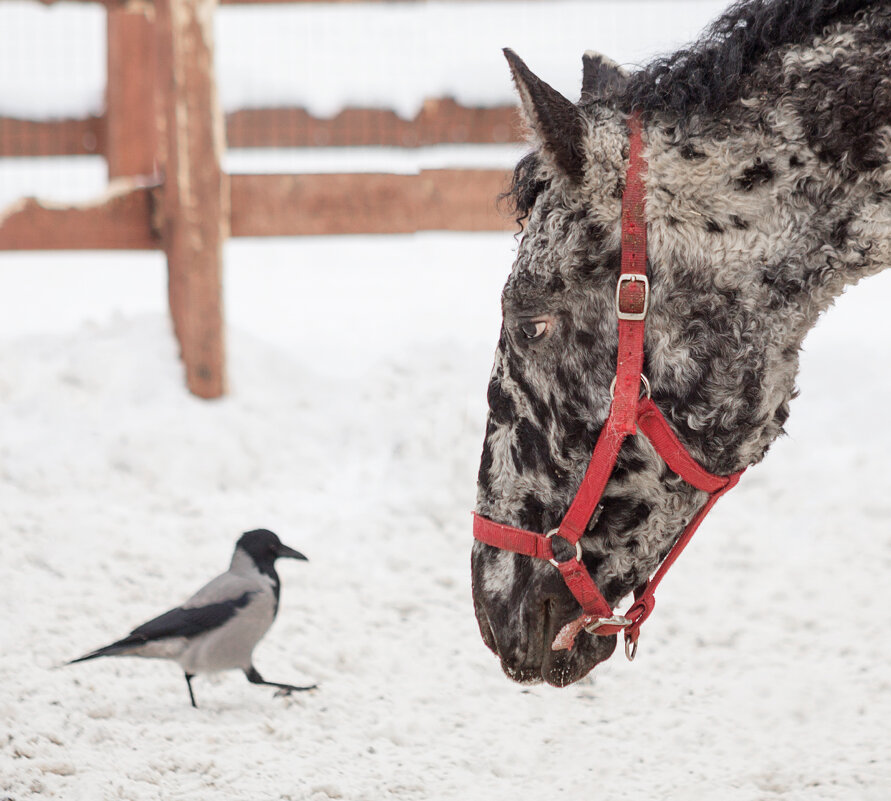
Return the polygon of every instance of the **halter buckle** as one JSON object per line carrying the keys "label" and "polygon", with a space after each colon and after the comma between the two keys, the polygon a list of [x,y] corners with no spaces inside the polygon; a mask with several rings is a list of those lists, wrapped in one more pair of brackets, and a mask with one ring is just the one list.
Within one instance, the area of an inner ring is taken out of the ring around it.
{"label": "halter buckle", "polygon": [[640,321],[646,319],[649,303],[650,287],[648,278],[645,274],[629,273],[623,273],[619,278],[616,289],[616,307],[619,320],[634,321]]}
{"label": "halter buckle", "polygon": [[[580,541],[576,541],[575,544],[576,553],[575,557],[576,561],[580,563],[582,560],[582,549]],[[559,536],[559,528],[554,528],[545,535],[546,539],[551,539],[555,536]],[[559,567],[559,563],[554,557],[548,560],[551,565],[555,567]],[[565,539],[562,536],[561,539]]]}

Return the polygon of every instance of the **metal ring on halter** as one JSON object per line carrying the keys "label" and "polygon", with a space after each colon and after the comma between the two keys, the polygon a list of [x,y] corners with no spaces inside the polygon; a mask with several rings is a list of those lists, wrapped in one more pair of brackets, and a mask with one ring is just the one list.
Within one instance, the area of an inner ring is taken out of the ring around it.
{"label": "metal ring on halter", "polygon": [[[645,375],[641,372],[640,377],[643,387],[643,388],[647,398],[651,398],[651,387],[649,382]],[[614,376],[610,386],[609,392],[611,400],[614,399],[614,395],[617,381],[617,376]]]}
{"label": "metal ring on halter", "polygon": [[[576,561],[580,563],[582,560],[582,548],[580,543],[578,540],[575,544],[576,552]],[[547,539],[551,539],[556,535],[558,535],[559,530],[558,528],[554,528],[545,535]],[[548,560],[550,564],[555,567],[559,567],[559,562],[553,558]]]}
{"label": "metal ring on halter", "polygon": [[625,654],[628,661],[634,661],[637,652],[638,642],[637,640],[632,641],[630,638],[625,638]]}
{"label": "metal ring on halter", "polygon": [[601,626],[608,625],[624,628],[632,624],[631,620],[621,615],[614,615],[608,618],[599,618],[584,626],[584,631],[594,635]]}

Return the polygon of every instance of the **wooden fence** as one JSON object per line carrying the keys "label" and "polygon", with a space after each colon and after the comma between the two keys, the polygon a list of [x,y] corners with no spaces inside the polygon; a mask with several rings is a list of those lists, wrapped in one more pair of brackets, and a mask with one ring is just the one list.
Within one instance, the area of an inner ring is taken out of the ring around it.
{"label": "wooden fence", "polygon": [[[430,100],[414,120],[404,121],[388,110],[346,109],[333,119],[317,119],[300,109],[241,110],[224,117],[219,108],[213,72],[212,12],[218,0],[103,0],[108,12],[108,56],[106,110],[102,117],[44,122],[0,118],[0,156],[72,155],[97,154],[106,157],[110,182],[108,192],[93,203],[64,206],[27,198],[0,212],[0,249],[161,249],[168,262],[169,305],[190,391],[203,398],[221,397],[226,386],[222,302],[222,248],[229,236],[288,236],[314,234],[399,233],[427,229],[466,230],[502,230],[512,226],[496,209],[495,199],[508,180],[504,170],[423,170],[415,174],[333,174],[227,175],[220,164],[227,137],[231,146],[418,145],[446,142],[504,142],[515,138],[514,108],[465,108],[448,99]],[[261,0],[294,3],[316,0]],[[221,0],[248,3],[260,0]]]}

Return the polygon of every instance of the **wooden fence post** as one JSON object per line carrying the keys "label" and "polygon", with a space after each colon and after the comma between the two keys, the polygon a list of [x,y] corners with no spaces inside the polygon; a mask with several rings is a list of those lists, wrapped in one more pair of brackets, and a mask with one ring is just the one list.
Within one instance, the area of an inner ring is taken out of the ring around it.
{"label": "wooden fence post", "polygon": [[186,371],[187,384],[191,392],[203,398],[216,398],[225,393],[225,374],[222,299],[222,257],[229,226],[229,182],[221,167],[221,156],[225,145],[223,119],[218,103],[214,78],[213,43],[213,20],[217,0],[155,0],[159,89],[166,124],[163,175],[162,239],[168,262],[170,310]]}
{"label": "wooden fence post", "polygon": [[132,11],[126,8],[109,8],[107,14],[107,63],[105,152],[109,179],[130,176],[152,176],[157,170],[158,130],[155,101],[157,73],[156,38],[153,22],[154,9],[147,5]]}

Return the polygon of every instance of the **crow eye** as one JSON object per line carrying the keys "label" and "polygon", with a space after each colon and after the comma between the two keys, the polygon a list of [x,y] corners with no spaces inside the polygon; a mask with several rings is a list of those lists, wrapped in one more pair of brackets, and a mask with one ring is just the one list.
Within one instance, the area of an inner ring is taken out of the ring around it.
{"label": "crow eye", "polygon": [[532,320],[521,323],[520,330],[524,338],[528,341],[532,341],[540,339],[547,332],[549,325],[547,320]]}

